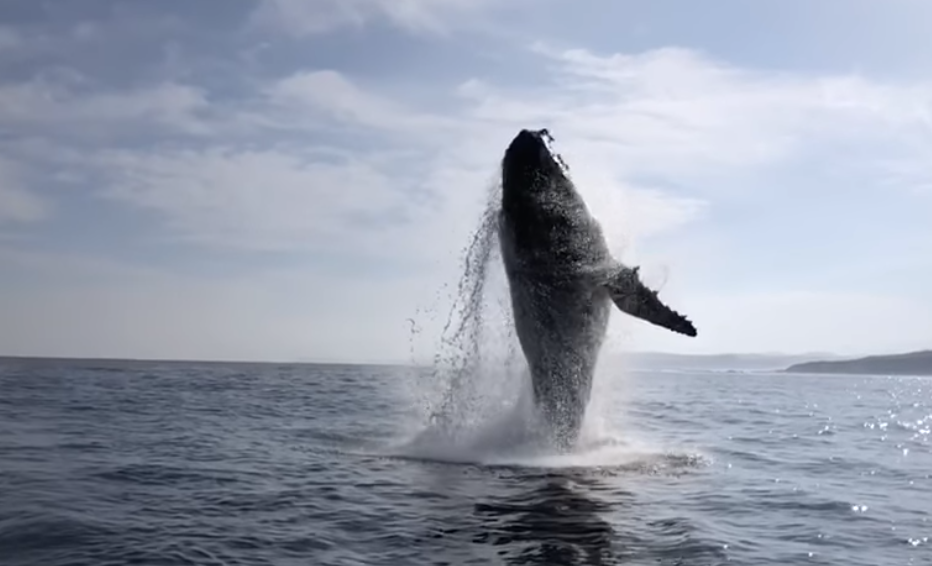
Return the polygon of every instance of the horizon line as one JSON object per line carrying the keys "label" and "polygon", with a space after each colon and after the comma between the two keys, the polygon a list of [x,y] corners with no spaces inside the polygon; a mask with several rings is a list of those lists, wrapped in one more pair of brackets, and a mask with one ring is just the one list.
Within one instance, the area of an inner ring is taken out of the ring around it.
{"label": "horizon line", "polygon": [[[63,355],[5,354],[0,353],[0,360],[6,360],[108,362],[232,364],[297,365],[345,365],[368,366],[411,367],[429,366],[433,363],[429,360],[416,361],[384,360],[367,360],[363,359],[354,361],[335,359],[287,359],[203,358],[169,357],[102,356],[86,355]],[[660,356],[674,358],[703,358],[710,359],[726,357],[761,358],[792,358],[809,357],[819,361],[828,358],[835,360],[848,359],[882,355],[898,355],[889,353],[842,355],[830,352],[813,352],[793,353],[769,352],[679,353],[645,350],[620,353],[606,353],[603,358],[634,356]],[[921,350],[898,352],[901,354],[913,353]]]}

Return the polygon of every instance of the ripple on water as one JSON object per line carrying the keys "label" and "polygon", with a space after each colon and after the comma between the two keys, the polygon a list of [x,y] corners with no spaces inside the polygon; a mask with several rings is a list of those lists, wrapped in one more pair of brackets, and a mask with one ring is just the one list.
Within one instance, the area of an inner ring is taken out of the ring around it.
{"label": "ripple on water", "polygon": [[626,380],[624,400],[606,410],[608,425],[595,431],[577,454],[555,455],[534,444],[533,435],[508,418],[455,435],[426,434],[410,443],[410,405],[398,400],[398,373],[363,367],[179,365],[85,367],[76,362],[0,373],[0,560],[3,566],[53,566],[147,564],[326,564],[846,564],[931,564],[932,455],[928,441],[932,415],[932,390],[928,380],[858,378],[816,379],[761,375],[643,374]]}

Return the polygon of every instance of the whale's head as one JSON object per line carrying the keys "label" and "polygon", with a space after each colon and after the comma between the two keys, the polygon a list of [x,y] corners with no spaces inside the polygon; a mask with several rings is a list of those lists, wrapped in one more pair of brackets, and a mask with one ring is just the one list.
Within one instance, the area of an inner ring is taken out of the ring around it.
{"label": "whale's head", "polygon": [[551,139],[548,129],[534,130],[522,129],[512,141],[506,150],[502,162],[502,175],[503,197],[508,198],[522,192],[539,190],[546,186],[545,180],[560,177],[563,172],[546,143]]}

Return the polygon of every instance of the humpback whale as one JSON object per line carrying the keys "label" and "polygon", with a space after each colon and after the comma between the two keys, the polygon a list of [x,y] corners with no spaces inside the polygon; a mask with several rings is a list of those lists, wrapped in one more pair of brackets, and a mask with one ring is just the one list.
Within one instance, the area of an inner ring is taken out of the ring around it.
{"label": "humpback whale", "polygon": [[548,434],[557,447],[569,449],[578,436],[589,400],[595,366],[606,332],[612,304],[625,313],[678,333],[695,337],[697,332],[692,322],[663,303],[656,293],[641,282],[637,267],[630,267],[615,259],[609,250],[600,225],[590,214],[585,203],[546,143],[552,138],[546,129],[534,131],[522,129],[507,147],[501,165],[502,189],[498,228],[501,253],[507,278],[516,333],[531,376],[534,403],[549,428]]}

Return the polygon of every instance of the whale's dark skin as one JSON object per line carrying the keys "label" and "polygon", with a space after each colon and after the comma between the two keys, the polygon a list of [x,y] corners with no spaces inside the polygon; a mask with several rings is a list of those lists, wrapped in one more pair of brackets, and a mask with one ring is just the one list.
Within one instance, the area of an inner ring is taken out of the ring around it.
{"label": "whale's dark skin", "polygon": [[616,260],[609,251],[600,225],[590,214],[585,203],[546,145],[547,131],[522,130],[512,141],[502,160],[502,195],[499,232],[502,255],[510,292],[516,332],[530,371],[535,402],[550,427],[551,438],[560,447],[569,448],[578,436],[589,400],[595,366],[605,336],[612,303],[625,313],[686,336],[696,336],[697,331],[688,319],[662,303],[657,294],[640,281],[637,268],[628,267]]}

